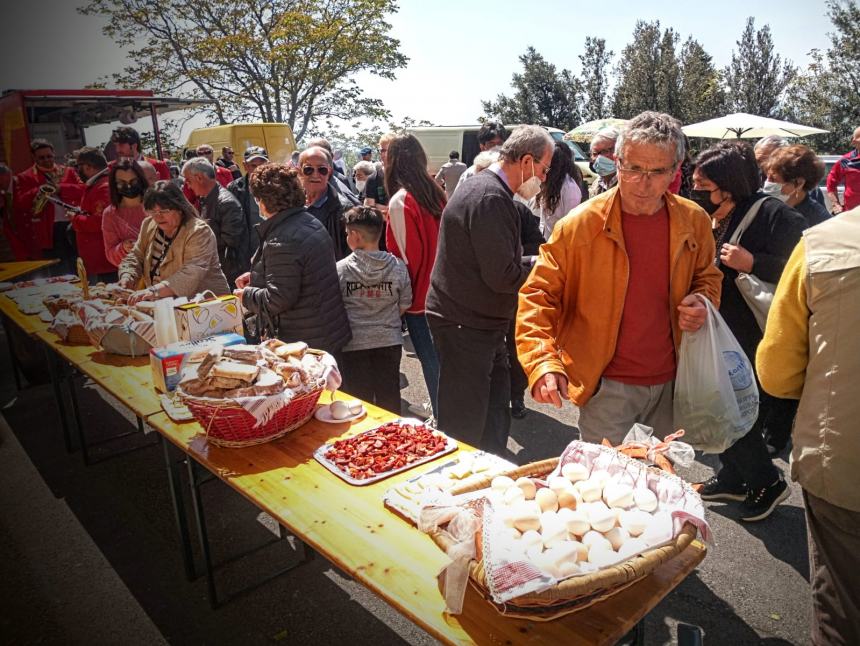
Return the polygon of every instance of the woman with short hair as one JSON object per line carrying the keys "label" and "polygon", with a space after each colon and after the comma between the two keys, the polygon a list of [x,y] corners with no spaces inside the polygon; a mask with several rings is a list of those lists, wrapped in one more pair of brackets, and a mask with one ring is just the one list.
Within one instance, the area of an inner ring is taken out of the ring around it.
{"label": "woman with short hair", "polygon": [[332,240],[324,225],[305,208],[306,197],[297,169],[285,164],[267,163],[254,170],[249,179],[250,193],[258,201],[260,215],[265,221],[255,226],[261,242],[251,261],[252,270],[237,277],[235,294],[240,299],[245,310],[254,317],[248,321],[251,337],[275,337],[286,342],[303,341],[311,347],[327,351],[336,357],[352,337],[341,294]]}
{"label": "woman with short hair", "polygon": [[229,288],[219,263],[216,240],[211,228],[201,219],[177,186],[170,181],[160,180],[147,190],[143,199],[143,206],[147,214],[135,244],[119,266],[119,285],[134,290],[142,281],[144,288],[133,293],[129,299],[129,304],[168,297],[191,297],[208,290],[217,295],[229,294]]}
{"label": "woman with short hair", "polygon": [[[719,311],[754,367],[757,347],[762,338],[762,330],[734,281],[740,272],[752,274],[764,281],[777,283],[788,260],[806,225],[802,217],[781,201],[769,198],[760,191],[760,175],[752,147],[745,143],[723,141],[705,150],[698,156],[693,174],[694,189],[690,197],[711,216],[716,246],[715,264],[723,271],[722,292]],[[763,423],[778,423],[768,418],[775,401],[760,389],[759,416],[749,432],[719,456],[723,469],[701,485],[700,495],[707,500],[743,500],[741,519],[747,521],[762,520],[788,495],[788,487],[769,457],[763,435]],[[745,228],[736,243],[729,242],[744,217],[757,204],[757,215]]]}
{"label": "woman with short hair", "polygon": [[825,173],[824,164],[811,149],[806,146],[798,144],[785,146],[776,149],[769,158],[766,167],[767,179],[762,192],[781,200],[804,216],[808,226],[813,226],[827,220],[831,215],[823,205],[809,197],[809,192],[815,190]]}

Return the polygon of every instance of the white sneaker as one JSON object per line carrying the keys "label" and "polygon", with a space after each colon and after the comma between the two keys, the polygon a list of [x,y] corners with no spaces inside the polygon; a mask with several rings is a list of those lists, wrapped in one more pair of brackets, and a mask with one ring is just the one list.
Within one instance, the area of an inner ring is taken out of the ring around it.
{"label": "white sneaker", "polygon": [[432,408],[429,402],[425,402],[418,404],[409,404],[408,411],[416,416],[420,419],[424,419],[428,417],[432,416]]}

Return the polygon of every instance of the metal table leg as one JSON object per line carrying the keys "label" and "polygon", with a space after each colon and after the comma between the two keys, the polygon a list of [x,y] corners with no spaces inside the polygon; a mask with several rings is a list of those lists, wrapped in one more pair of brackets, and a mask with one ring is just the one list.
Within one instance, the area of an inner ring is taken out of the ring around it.
{"label": "metal table leg", "polygon": [[66,451],[70,454],[73,450],[70,430],[66,413],[60,381],[61,379],[60,370],[58,366],[58,360],[54,354],[47,346],[43,346],[49,368],[50,376],[54,392],[55,400],[62,429]]}
{"label": "metal table leg", "polygon": [[59,360],[60,370],[61,377],[65,377],[69,392],[73,416],[76,428],[78,439],[82,454],[84,464],[88,467],[91,463],[88,448],[89,448],[85,438],[84,429],[81,419],[75,383],[75,370],[71,365],[67,365],[61,360]]}
{"label": "metal table leg", "polygon": [[22,387],[21,378],[22,371],[13,345],[7,318],[4,314],[2,317],[2,323],[7,343],[8,352],[10,357],[11,364],[16,387],[16,391],[20,391]]}
{"label": "metal table leg", "polygon": [[194,562],[187,515],[180,486],[181,478],[181,465],[184,460],[173,460],[170,455],[171,449],[170,442],[158,435],[163,446],[163,451],[169,487],[180,540],[180,549],[187,580],[192,581],[197,577]]}

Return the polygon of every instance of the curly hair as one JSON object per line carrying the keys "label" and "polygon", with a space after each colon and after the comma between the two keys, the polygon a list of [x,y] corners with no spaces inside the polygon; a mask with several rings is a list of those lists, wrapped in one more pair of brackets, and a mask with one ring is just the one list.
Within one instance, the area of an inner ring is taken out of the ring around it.
{"label": "curly hair", "polygon": [[143,199],[143,205],[145,210],[152,210],[156,207],[180,212],[181,216],[180,223],[184,223],[191,219],[197,218],[198,214],[195,208],[187,199],[180,188],[170,180],[158,180],[145,193]]}
{"label": "curly hair", "polygon": [[572,151],[566,143],[557,141],[555,147],[546,179],[542,184],[540,192],[537,197],[536,203],[551,212],[555,211],[560,200],[562,188],[568,177],[572,178],[579,187],[582,181],[581,172],[574,162]]}
{"label": "curly hair", "polygon": [[701,152],[695,160],[696,170],[713,182],[720,190],[730,193],[734,201],[738,202],[751,196],[758,191],[761,185],[760,173],[755,158],[752,146],[745,142],[725,140],[720,142]]}
{"label": "curly hair", "polygon": [[769,158],[766,171],[777,173],[785,181],[789,182],[799,178],[804,180],[803,191],[811,191],[816,187],[824,176],[825,172],[825,167],[823,163],[809,147],[798,144],[779,147]]}
{"label": "curly hair", "polygon": [[419,140],[413,134],[403,133],[395,136],[389,144],[384,178],[386,194],[393,196],[401,187],[413,196],[420,206],[436,218],[440,218],[446,202],[446,196],[443,190],[433,179],[427,171],[427,159],[426,154]]}
{"label": "curly hair", "polygon": [[299,176],[298,170],[285,164],[269,162],[260,166],[251,173],[249,183],[251,194],[263,204],[268,213],[273,214],[289,209],[304,206],[306,197]]}

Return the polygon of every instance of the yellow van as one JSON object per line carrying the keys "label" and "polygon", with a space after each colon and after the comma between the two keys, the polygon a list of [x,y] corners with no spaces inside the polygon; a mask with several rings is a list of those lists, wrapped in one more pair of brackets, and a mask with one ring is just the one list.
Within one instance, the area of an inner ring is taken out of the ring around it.
{"label": "yellow van", "polygon": [[251,146],[262,146],[268,151],[270,161],[285,163],[290,159],[291,153],[297,148],[292,129],[285,123],[249,123],[247,124],[232,124],[195,129],[190,134],[184,146],[183,157],[186,149],[196,149],[199,145],[206,144],[212,146],[216,160],[221,154],[221,149],[227,145],[233,149],[237,162],[241,161],[244,151]]}
{"label": "yellow van", "polygon": [[[434,176],[443,163],[448,161],[450,152],[456,150],[460,155],[460,160],[468,166],[472,164],[475,157],[480,151],[477,140],[477,136],[480,125],[471,126],[449,126],[408,128],[405,130],[418,138],[424,149],[428,159],[428,171]],[[589,160],[587,155],[575,142],[563,140],[564,131],[554,127],[545,127],[552,138],[568,145],[571,149],[574,159],[582,174],[585,182],[590,183],[597,177],[589,167]],[[522,124],[515,124],[505,127],[510,131]]]}

